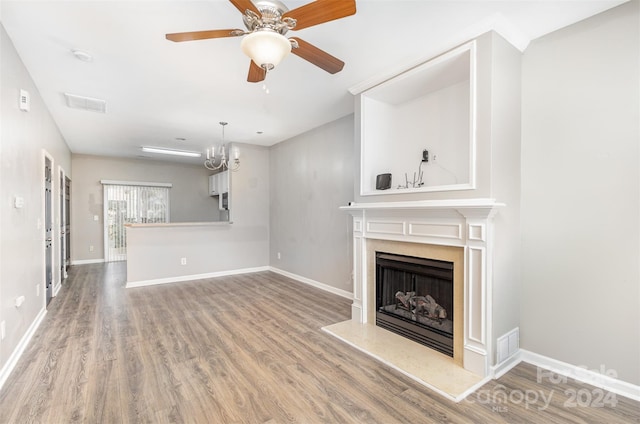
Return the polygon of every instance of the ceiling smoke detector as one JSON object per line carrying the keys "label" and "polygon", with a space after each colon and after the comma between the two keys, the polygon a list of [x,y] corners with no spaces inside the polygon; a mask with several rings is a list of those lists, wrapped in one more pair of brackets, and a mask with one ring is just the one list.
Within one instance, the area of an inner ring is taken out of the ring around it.
{"label": "ceiling smoke detector", "polygon": [[92,62],[93,60],[93,56],[89,53],[85,51],[78,49],[72,49],[71,51],[74,56],[79,60],[85,62]]}

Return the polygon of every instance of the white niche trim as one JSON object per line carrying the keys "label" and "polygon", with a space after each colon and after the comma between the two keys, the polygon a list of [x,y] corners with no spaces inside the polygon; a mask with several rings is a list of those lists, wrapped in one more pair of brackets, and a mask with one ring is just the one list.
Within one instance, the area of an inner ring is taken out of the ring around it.
{"label": "white niche trim", "polygon": [[[476,188],[476,42],[472,41],[419,65],[414,67],[360,93],[361,161],[360,192],[362,196],[460,190],[467,190]],[[384,190],[376,190],[376,175],[386,173],[392,174],[391,188]],[[423,149],[429,152],[429,162],[421,162]],[[418,186],[415,182],[420,181],[420,173],[424,184]]]}

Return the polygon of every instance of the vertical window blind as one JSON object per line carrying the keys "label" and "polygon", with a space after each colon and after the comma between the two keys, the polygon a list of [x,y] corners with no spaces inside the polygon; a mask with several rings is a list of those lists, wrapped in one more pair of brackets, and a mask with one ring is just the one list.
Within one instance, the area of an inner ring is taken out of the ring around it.
{"label": "vertical window blind", "polygon": [[104,190],[105,256],[105,261],[109,262],[126,260],[126,235],[125,224],[138,223],[164,223],[169,222],[169,192],[170,184],[146,183],[133,183],[106,181],[102,181]]}

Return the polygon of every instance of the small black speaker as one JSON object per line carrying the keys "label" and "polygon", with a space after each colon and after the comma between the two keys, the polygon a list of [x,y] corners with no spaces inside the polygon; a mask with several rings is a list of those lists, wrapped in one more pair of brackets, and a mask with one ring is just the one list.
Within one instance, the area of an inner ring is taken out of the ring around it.
{"label": "small black speaker", "polygon": [[376,189],[379,190],[385,190],[390,188],[391,186],[391,174],[389,173],[384,173],[386,174],[381,174],[377,175],[376,182]]}

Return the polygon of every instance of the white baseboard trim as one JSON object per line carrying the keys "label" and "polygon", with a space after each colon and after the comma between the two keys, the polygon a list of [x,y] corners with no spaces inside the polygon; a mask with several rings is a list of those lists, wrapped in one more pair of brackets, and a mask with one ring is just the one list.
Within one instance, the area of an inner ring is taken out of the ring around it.
{"label": "white baseboard trim", "polygon": [[46,308],[43,308],[36,317],[22,338],[5,364],[0,371],[0,391],[4,384],[15,367],[19,359],[44,318],[47,312]]}
{"label": "white baseboard trim", "polygon": [[298,275],[273,267],[269,267],[270,271],[312,286],[323,290],[340,296],[352,300],[353,298],[352,293],[311,279]]}
{"label": "white baseboard trim", "polygon": [[133,281],[127,281],[126,288],[131,288],[149,286],[154,285],[197,280],[211,278],[241,274],[260,272],[269,270],[269,266],[262,266],[264,267],[259,267],[239,269],[209,273],[180,276],[156,279]]}
{"label": "white baseboard trim", "polygon": [[520,349],[516,353],[509,357],[499,364],[492,367],[491,368],[492,375],[495,380],[501,377],[517,365],[522,361],[520,354]]}
{"label": "white baseboard trim", "polygon": [[81,265],[88,264],[103,263],[106,261],[103,259],[88,259],[86,260],[73,260],[71,261],[71,265]]}
{"label": "white baseboard trim", "polygon": [[561,376],[567,377],[634,400],[640,401],[640,386],[620,380],[607,374],[608,370],[590,370],[583,366],[578,366],[560,361],[552,358],[522,349],[520,349],[517,354],[497,366],[495,378],[497,378],[522,361],[550,371]]}

